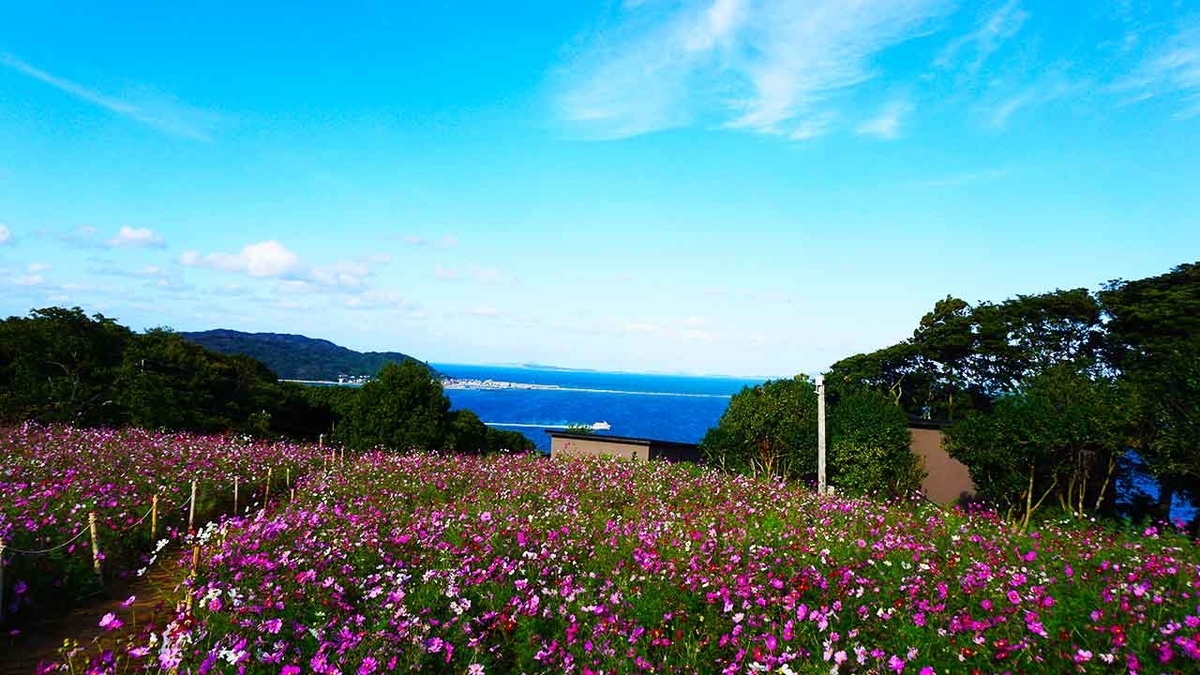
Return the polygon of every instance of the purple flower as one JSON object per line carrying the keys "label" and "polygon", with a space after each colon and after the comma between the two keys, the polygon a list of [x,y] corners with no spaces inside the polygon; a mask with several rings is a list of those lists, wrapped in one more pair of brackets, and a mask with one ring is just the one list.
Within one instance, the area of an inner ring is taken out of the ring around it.
{"label": "purple flower", "polygon": [[136,599],[136,595],[130,595],[126,600],[121,603],[121,607],[126,609],[133,605]]}

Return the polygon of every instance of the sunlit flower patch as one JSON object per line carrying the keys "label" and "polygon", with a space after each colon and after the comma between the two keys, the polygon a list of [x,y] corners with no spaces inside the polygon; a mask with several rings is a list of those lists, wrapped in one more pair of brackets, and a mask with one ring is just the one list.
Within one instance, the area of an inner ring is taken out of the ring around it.
{"label": "sunlit flower patch", "polygon": [[1052,523],[1024,535],[1011,533],[992,513],[943,512],[919,503],[890,504],[819,497],[803,488],[726,476],[691,466],[595,460],[372,454],[337,472],[310,474],[291,503],[278,510],[224,522],[211,534],[189,592],[192,603],[164,630],[142,635],[125,649],[141,655],[121,667],[201,673],[381,673],[395,671],[486,673],[780,672],[789,673],[1196,672],[1200,667],[1200,553],[1184,536],[1152,529],[1133,535]]}

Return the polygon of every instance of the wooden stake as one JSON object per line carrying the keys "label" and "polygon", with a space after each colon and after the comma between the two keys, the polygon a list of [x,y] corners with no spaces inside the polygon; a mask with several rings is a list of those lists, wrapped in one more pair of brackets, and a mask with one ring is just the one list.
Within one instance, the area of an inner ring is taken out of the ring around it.
{"label": "wooden stake", "polygon": [[98,544],[96,518],[95,512],[89,512],[89,525],[91,537],[91,544],[93,556],[93,560],[94,568],[97,574],[101,576],[101,564],[100,553]]}
{"label": "wooden stake", "polygon": [[290,491],[290,497],[291,501],[295,502],[295,490],[293,487]]}
{"label": "wooden stake", "polygon": [[0,539],[0,621],[3,621],[4,617],[4,553],[6,545],[4,541]]}
{"label": "wooden stake", "polygon": [[271,485],[272,468],[268,468],[265,491],[264,496],[263,508],[266,508],[269,498],[269,493]]}
{"label": "wooden stake", "polygon": [[152,498],[151,525],[151,542],[155,544],[157,532],[157,514],[159,497],[156,493]]}
{"label": "wooden stake", "polygon": [[322,433],[323,434],[319,434],[318,446],[319,448],[323,448],[323,444],[325,435]]}
{"label": "wooden stake", "polygon": [[238,512],[239,490],[239,480],[237,476],[235,476],[233,489],[233,493],[234,507],[233,509],[235,516]]}
{"label": "wooden stake", "polygon": [[291,488],[290,481],[290,467],[285,468],[285,483],[286,487]]}
{"label": "wooden stake", "polygon": [[189,507],[189,517],[188,521],[189,529],[189,533],[194,533],[194,520],[197,489],[197,482],[194,478],[191,484],[191,495]]}

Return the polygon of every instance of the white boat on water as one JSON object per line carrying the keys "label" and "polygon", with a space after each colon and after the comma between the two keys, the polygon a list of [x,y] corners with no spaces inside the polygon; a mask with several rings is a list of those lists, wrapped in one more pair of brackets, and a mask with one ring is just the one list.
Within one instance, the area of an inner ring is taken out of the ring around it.
{"label": "white boat on water", "polygon": [[606,421],[597,421],[592,424],[591,427],[592,430],[611,430],[611,424]]}

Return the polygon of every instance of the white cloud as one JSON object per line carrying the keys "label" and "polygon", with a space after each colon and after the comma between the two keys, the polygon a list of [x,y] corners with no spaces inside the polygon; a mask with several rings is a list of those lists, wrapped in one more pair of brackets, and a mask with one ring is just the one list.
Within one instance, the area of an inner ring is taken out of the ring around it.
{"label": "white cloud", "polygon": [[194,267],[202,267],[231,272],[242,272],[252,277],[261,278],[283,278],[295,275],[301,272],[302,266],[299,256],[274,239],[245,246],[240,252],[233,254],[219,252],[202,255],[198,252],[190,250],[183,253],[180,258],[180,263],[185,266]]}
{"label": "white cloud", "polygon": [[46,72],[10,54],[0,52],[0,65],[55,88],[67,94],[121,116],[149,126],[167,135],[202,141],[210,140],[212,131],[222,119],[220,115],[182,104],[170,96],[154,92],[144,87],[136,87],[122,96],[113,96],[101,93],[72,81]]}
{"label": "white cloud", "polygon": [[966,65],[966,74],[973,79],[977,75],[989,57],[1007,40],[1016,35],[1029,16],[1027,12],[1020,7],[1020,0],[1009,0],[1003,6],[983,16],[975,30],[949,43],[936,60],[935,65],[944,68],[949,68],[958,62],[965,52],[974,52],[974,56]]}
{"label": "white cloud", "polygon": [[589,37],[583,50],[557,72],[559,113],[567,122],[576,124],[588,135],[600,138],[621,138],[685,125],[697,120],[760,132],[808,138],[822,132],[829,122],[814,122],[829,114],[828,99],[874,77],[873,59],[884,49],[924,33],[952,7],[948,0],[765,0],[755,3],[720,0],[666,6],[653,2],[626,9],[614,27]]}
{"label": "white cloud", "polygon": [[48,271],[52,268],[51,264],[42,262],[36,262],[28,265],[27,270],[30,274],[38,274],[42,272]]}
{"label": "white cloud", "polygon": [[453,280],[459,278],[460,274],[457,269],[449,268],[443,268],[440,264],[436,264],[434,272],[435,279],[446,280]]}
{"label": "white cloud", "polygon": [[165,245],[164,238],[147,228],[135,228],[127,226],[121,226],[116,237],[107,240],[107,245],[111,247],[161,247]]}
{"label": "white cloud", "polygon": [[902,120],[912,111],[913,107],[908,101],[898,100],[886,104],[877,116],[861,124],[856,130],[859,134],[872,136],[890,140],[898,137]]}
{"label": "white cloud", "polygon": [[21,276],[15,277],[12,282],[15,285],[28,287],[33,286],[41,286],[45,281],[44,276],[37,274],[30,274]]}
{"label": "white cloud", "polygon": [[1174,116],[1182,121],[1200,115],[1200,21],[1196,21],[1178,31],[1160,48],[1149,53],[1130,76],[1113,87],[1118,91],[1134,94],[1133,102],[1174,95],[1179,98],[1179,107]]}
{"label": "white cloud", "polygon": [[489,306],[480,306],[470,310],[469,313],[473,316],[485,318],[499,318],[499,312],[496,308]]}
{"label": "white cloud", "polygon": [[0,246],[5,245],[10,245],[13,241],[13,237],[11,231],[7,225],[0,223]]}

